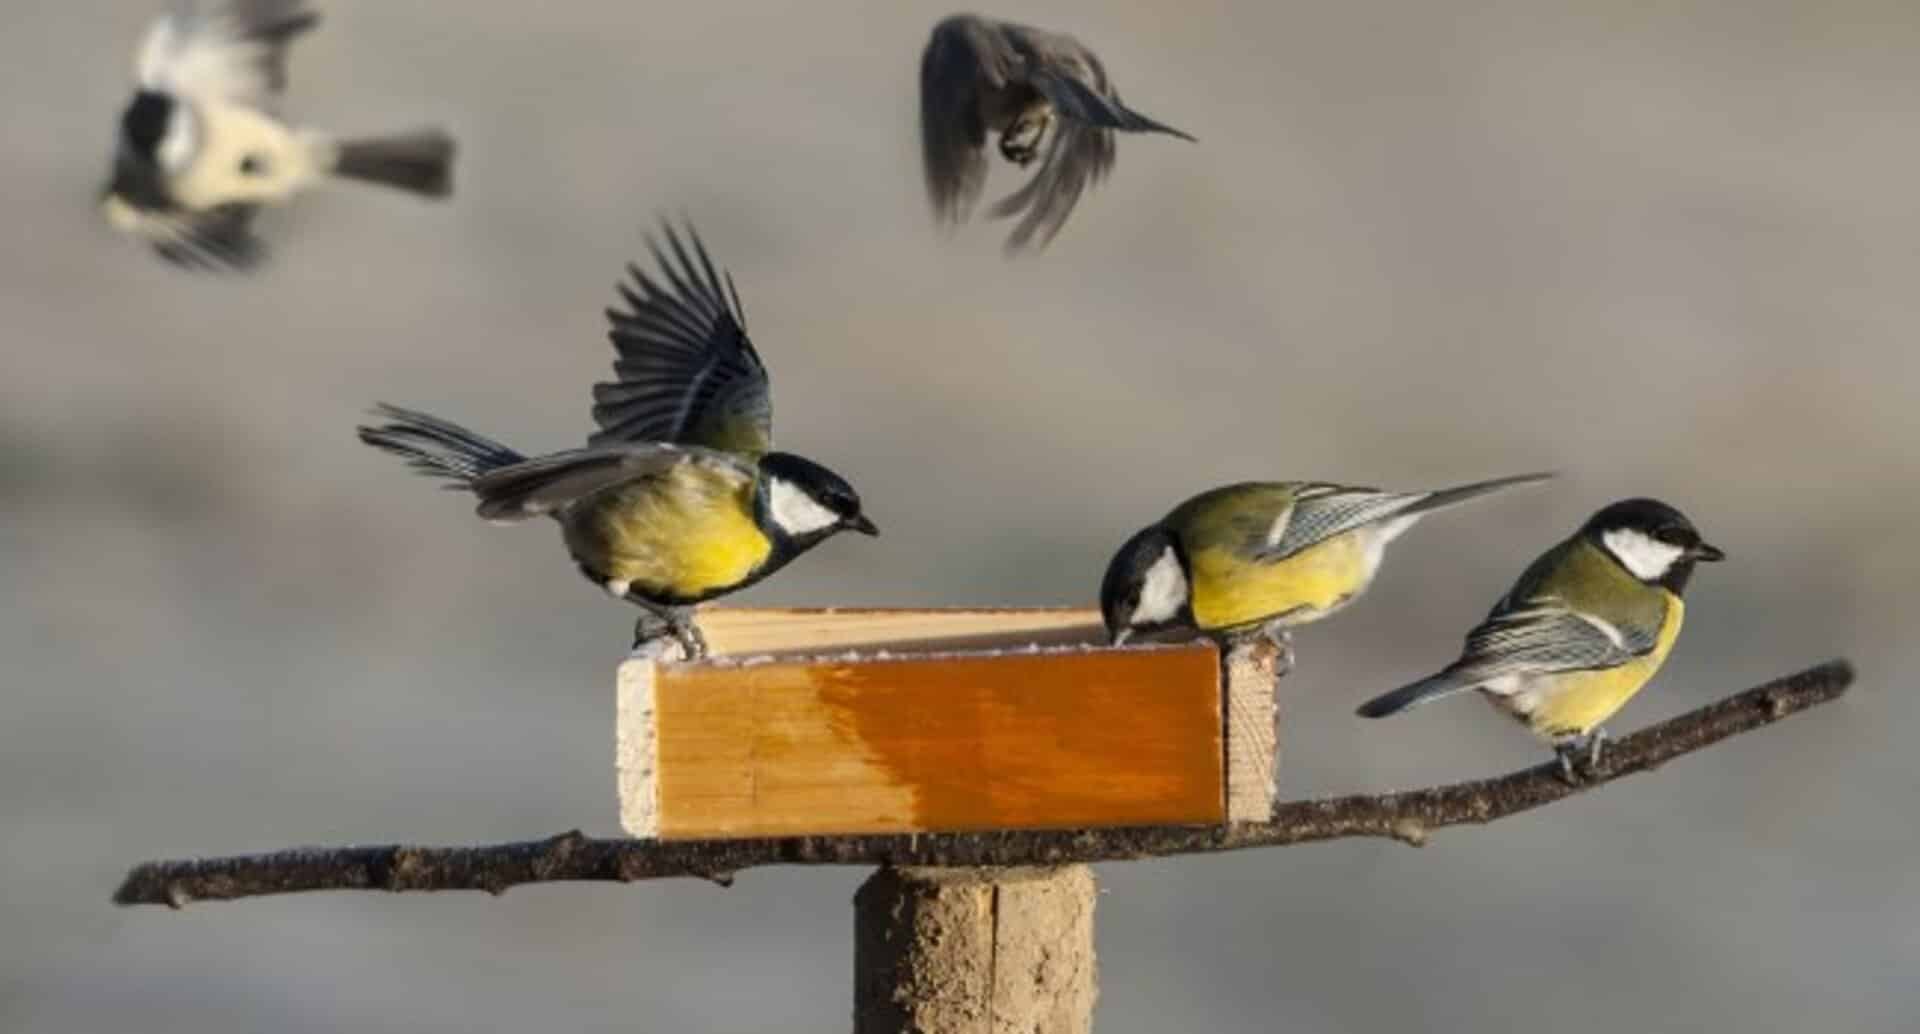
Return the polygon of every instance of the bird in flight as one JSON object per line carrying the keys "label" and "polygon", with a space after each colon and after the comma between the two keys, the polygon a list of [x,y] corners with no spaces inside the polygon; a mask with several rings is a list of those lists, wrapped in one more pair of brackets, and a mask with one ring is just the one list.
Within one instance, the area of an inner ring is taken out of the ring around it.
{"label": "bird in flight", "polygon": [[952,15],[936,25],[921,58],[920,123],[926,184],[937,222],[948,227],[967,220],[978,201],[988,172],[987,136],[997,133],[999,153],[1022,170],[1038,162],[1040,167],[1024,185],[990,207],[993,218],[1019,218],[1005,245],[1009,254],[1046,246],[1060,230],[1083,192],[1106,175],[1115,162],[1115,131],[1163,133],[1191,141],[1194,137],[1133,110],[1122,103],[1099,57],[1071,36],[972,15]]}
{"label": "bird in flight", "polygon": [[121,115],[111,174],[99,200],[106,219],[118,230],[146,241],[166,260],[193,269],[245,269],[258,263],[266,251],[251,226],[261,206],[284,203],[324,180],[337,177],[377,183],[429,198],[449,195],[455,143],[444,131],[429,130],[350,140],[282,121],[277,108],[286,83],[286,53],[293,40],[316,25],[320,17],[300,0],[233,0],[205,12],[190,3],[154,21],[136,53],[134,94]]}

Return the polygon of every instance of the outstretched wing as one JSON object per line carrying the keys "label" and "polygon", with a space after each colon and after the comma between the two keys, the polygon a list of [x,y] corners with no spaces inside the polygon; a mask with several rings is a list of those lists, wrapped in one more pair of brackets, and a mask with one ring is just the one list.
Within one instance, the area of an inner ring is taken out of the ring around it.
{"label": "outstretched wing", "polygon": [[270,111],[286,84],[286,52],[292,39],[318,23],[318,14],[304,9],[305,0],[232,0],[207,12],[190,2],[156,20],[145,37],[136,56],[136,80],[142,88],[188,96],[207,97]]}
{"label": "outstretched wing", "polygon": [[977,16],[957,15],[938,22],[922,54],[920,74],[920,123],[925,181],[936,219],[944,223],[956,223],[968,217],[982,190],[989,170],[985,147],[988,130],[985,96],[1007,88],[1015,59],[999,27]]}
{"label": "outstretched wing", "polygon": [[1060,230],[1082,193],[1109,173],[1116,157],[1114,131],[1166,133],[1192,141],[1194,137],[1135,111],[1123,104],[1097,55],[1070,36],[1010,24],[1002,27],[1009,50],[1016,54],[1020,78],[1049,101],[1058,119],[1040,170],[1022,187],[993,205],[990,213],[998,219],[1022,214],[1007,242],[1008,251],[1019,251],[1036,242],[1043,248]]}
{"label": "outstretched wing", "polygon": [[657,443],[635,443],[571,450],[534,458],[485,471],[472,479],[470,488],[480,500],[477,512],[484,519],[509,522],[551,514],[601,491],[648,477],[657,477],[687,463],[697,463],[732,472],[744,480],[753,478],[753,469],[737,457],[700,448]]}
{"label": "outstretched wing", "polygon": [[681,443],[754,457],[772,449],[772,416],[768,375],[745,330],[743,312],[730,278],[720,275],[691,225],[685,230],[692,252],[671,225],[666,226],[667,251],[653,238],[648,242],[665,284],[629,264],[630,283],[618,286],[628,310],[607,309],[618,380],[594,385],[593,417],[600,430],[589,439],[590,446],[643,442]]}

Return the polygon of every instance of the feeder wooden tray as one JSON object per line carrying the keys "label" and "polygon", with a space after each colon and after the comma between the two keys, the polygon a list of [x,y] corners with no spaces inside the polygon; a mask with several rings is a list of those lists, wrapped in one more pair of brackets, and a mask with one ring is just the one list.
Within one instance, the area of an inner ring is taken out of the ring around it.
{"label": "feeder wooden tray", "polygon": [[698,620],[711,652],[703,662],[631,657],[620,669],[618,687],[618,771],[623,825],[631,835],[665,839],[1155,825],[1206,825],[1266,819],[1273,801],[1274,744],[1272,655],[1268,650],[1237,648],[1225,665],[1212,642],[1106,648],[1097,612],[1090,610],[798,610],[717,608],[702,611]]}

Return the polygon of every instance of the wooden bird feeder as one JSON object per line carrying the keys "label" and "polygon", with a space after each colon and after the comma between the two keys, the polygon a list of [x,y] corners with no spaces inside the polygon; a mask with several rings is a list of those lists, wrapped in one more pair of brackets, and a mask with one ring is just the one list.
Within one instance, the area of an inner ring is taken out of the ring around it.
{"label": "wooden bird feeder", "polygon": [[636,657],[623,664],[618,679],[618,774],[623,826],[633,836],[672,839],[1226,824],[1267,819],[1274,795],[1274,697],[1271,658],[1250,655],[1225,664],[1213,643],[1106,647],[1097,611],[1070,609],[929,610],[711,609],[698,617],[711,654],[703,661]]}
{"label": "wooden bird feeder", "polygon": [[[1211,641],[1109,648],[1096,610],[821,610],[710,609],[698,616],[710,656],[688,663],[676,645],[624,662],[618,676],[617,761],[622,823],[631,835],[663,841],[874,834],[921,834],[1148,826],[1221,826],[1269,819],[1276,791],[1273,649],[1238,646],[1225,657]],[[881,869],[855,895],[855,1034],[1088,1034],[1095,996],[1094,879],[1085,864],[1035,868]]]}

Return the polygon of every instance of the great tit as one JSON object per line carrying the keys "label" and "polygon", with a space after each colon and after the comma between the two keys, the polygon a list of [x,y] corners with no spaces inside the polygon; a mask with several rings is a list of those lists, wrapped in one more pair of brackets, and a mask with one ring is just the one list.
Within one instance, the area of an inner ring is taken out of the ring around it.
{"label": "great tit", "polygon": [[1042,248],[1058,233],[1083,191],[1106,175],[1115,161],[1115,130],[1162,133],[1193,141],[1192,136],[1133,111],[1122,103],[1097,55],[1070,36],[970,15],[955,15],[938,22],[922,54],[920,88],[920,122],[925,179],[937,222],[946,226],[967,220],[984,186],[988,165],[985,148],[989,131],[997,133],[1000,155],[1023,169],[1044,155],[1039,171],[1023,186],[991,207],[995,219],[1024,214],[1005,244],[1009,254],[1025,248],[1036,238]]}
{"label": "great tit", "polygon": [[607,309],[618,380],[594,385],[592,416],[598,428],[584,447],[531,458],[465,428],[424,413],[383,405],[374,412],[387,422],[357,429],[362,442],[404,457],[414,469],[475,493],[481,518],[508,523],[546,515],[558,521],[573,561],[591,582],[647,611],[635,629],[636,646],[671,633],[693,658],[704,655],[705,644],[692,620],[692,605],[751,586],[841,530],[877,535],[849,482],[814,461],[773,450],[768,374],[745,330],[744,315],[730,277],[718,274],[697,234],[688,226],[686,243],[670,225],[664,230],[670,257],[655,238],[648,241],[665,283],[629,264],[630,282],[618,286],[627,310]]}
{"label": "great tit", "polygon": [[112,170],[99,202],[114,228],[149,242],[164,259],[191,269],[242,269],[256,264],[265,253],[250,224],[261,205],[281,204],[332,175],[378,183],[430,198],[449,195],[455,142],[438,129],[350,141],[283,122],[276,109],[285,85],[286,52],[293,39],[319,22],[302,0],[231,0],[221,8],[204,12],[189,4],[154,21],[136,55],[134,95],[121,116]]}
{"label": "great tit", "polygon": [[1362,717],[1381,718],[1434,699],[1474,688],[1553,746],[1568,777],[1572,776],[1574,754],[1585,749],[1589,765],[1598,763],[1605,734],[1601,724],[1617,712],[1656,674],[1675,643],[1685,613],[1682,595],[1697,563],[1721,561],[1725,553],[1705,541],[1687,517],[1665,503],[1645,498],[1620,501],[1599,510],[1575,534],[1536,559],[1480,625],[1468,633],[1461,657],[1439,673],[1371,700],[1357,710]]}
{"label": "great tit", "polygon": [[1317,482],[1253,482],[1228,485],[1195,496],[1124,542],[1109,564],[1101,587],[1101,608],[1112,641],[1116,646],[1142,634],[1198,631],[1230,639],[1263,632],[1282,650],[1282,668],[1292,662],[1286,629],[1325,618],[1356,600],[1368,587],[1380,565],[1386,546],[1429,512],[1514,485],[1544,480],[1553,476],[1539,472],[1432,491],[1394,492]]}

